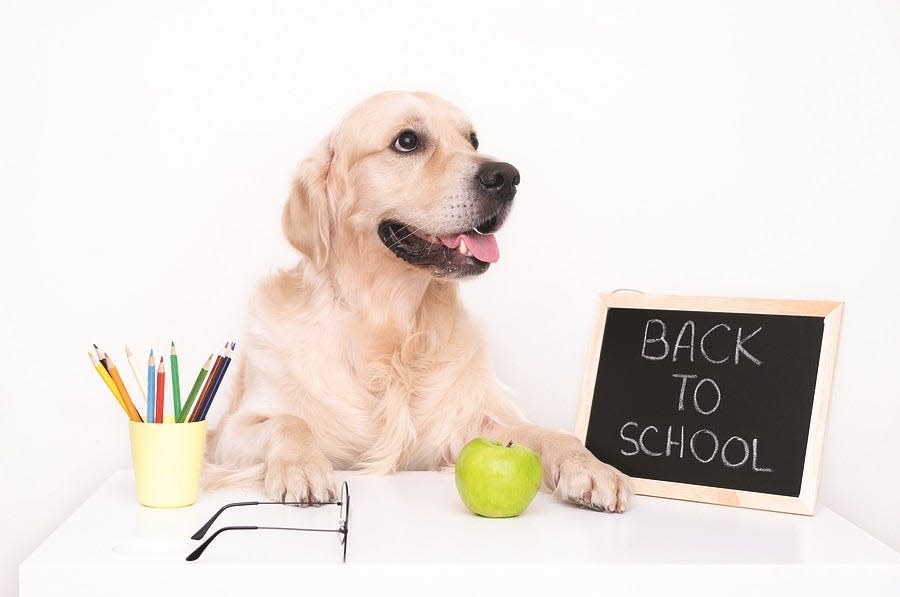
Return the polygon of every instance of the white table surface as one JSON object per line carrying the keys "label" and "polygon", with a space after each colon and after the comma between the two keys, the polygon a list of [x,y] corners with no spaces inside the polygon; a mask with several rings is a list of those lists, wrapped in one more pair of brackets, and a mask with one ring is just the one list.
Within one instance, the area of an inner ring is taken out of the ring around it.
{"label": "white table surface", "polygon": [[[480,594],[502,590],[506,595],[559,594],[561,590],[581,590],[597,595],[621,590],[640,595],[659,590],[659,595],[750,595],[815,590],[827,595],[849,590],[854,595],[900,595],[900,555],[821,504],[814,518],[638,496],[630,512],[620,515],[596,513],[567,505],[542,492],[522,516],[510,519],[485,519],[469,513],[459,500],[451,473],[408,472],[386,477],[339,476],[350,482],[351,523],[347,564],[342,564],[336,535],[275,531],[228,531],[219,536],[196,563],[184,560],[198,543],[188,538],[224,503],[265,498],[254,491],[234,490],[203,494],[193,507],[167,510],[138,506],[130,470],[114,475],[20,565],[20,595],[159,596],[187,594],[253,595],[260,591],[330,594]],[[229,524],[336,527],[338,507],[305,508],[258,506],[227,509],[212,529]]]}

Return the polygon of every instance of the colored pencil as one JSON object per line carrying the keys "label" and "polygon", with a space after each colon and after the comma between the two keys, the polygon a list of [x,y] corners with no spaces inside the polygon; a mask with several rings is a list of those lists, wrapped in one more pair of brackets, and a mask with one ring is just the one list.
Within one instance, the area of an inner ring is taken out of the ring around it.
{"label": "colored pencil", "polygon": [[204,404],[211,390],[213,384],[224,360],[223,349],[216,357],[201,391],[197,399],[188,421],[193,422],[199,421],[200,414],[203,410]]}
{"label": "colored pencil", "polygon": [[116,386],[108,372],[103,366],[95,355],[90,352],[88,352],[89,357],[94,367],[108,388],[127,415],[128,413]]}
{"label": "colored pencil", "polygon": [[147,395],[145,386],[138,372],[138,368],[132,352],[127,344],[124,347],[128,363],[143,399],[145,406],[147,401]]}
{"label": "colored pencil", "polygon": [[199,416],[199,420],[205,420],[229,365],[232,360],[232,351],[234,347],[234,343],[232,343],[231,347],[226,349],[222,365],[211,388],[209,395],[205,401],[201,412]]}
{"label": "colored pencil", "polygon": [[[88,351],[88,356],[98,374],[130,420],[136,422],[165,423],[165,392],[166,362],[162,355],[156,363],[155,351],[151,348],[148,359],[146,391],[141,381],[132,351],[125,344],[125,350],[129,366],[141,392],[146,397],[146,416],[143,416],[143,406],[140,410],[133,401],[119,370],[108,353],[102,352],[95,343],[92,351]],[[198,373],[185,402],[181,402],[179,360],[174,341],[170,344],[169,370],[172,377],[172,411],[176,423],[205,421],[213,402],[218,393],[232,360],[236,344],[228,341],[218,354],[210,354]]]}
{"label": "colored pencil", "polygon": [[173,408],[175,420],[177,422],[179,418],[181,410],[181,400],[180,381],[178,365],[178,358],[173,340],[171,346],[170,362],[171,366],[171,378],[172,390]]}
{"label": "colored pencil", "polygon": [[104,353],[107,363],[107,370],[119,393],[122,400],[122,403],[130,420],[138,422],[143,422],[142,418],[135,407],[119,373],[117,368],[108,354]]}
{"label": "colored pencil", "polygon": [[151,349],[148,364],[147,387],[148,406],[147,407],[147,423],[154,423],[155,415],[156,375],[153,349]]}
{"label": "colored pencil", "polygon": [[199,372],[191,389],[188,397],[177,419],[177,423],[183,423],[187,419],[195,400],[210,369],[214,355],[210,354],[207,360]]}
{"label": "colored pencil", "polygon": [[155,402],[155,423],[164,423],[164,406],[165,384],[165,367],[162,355],[159,360],[159,364],[157,370],[156,397]]}
{"label": "colored pencil", "polygon": [[212,384],[216,378],[224,360],[224,356],[221,352],[216,358],[212,369],[209,374],[202,390],[189,419],[190,422],[195,422],[200,420],[199,417],[204,408],[204,404],[209,395]]}
{"label": "colored pencil", "polygon": [[94,343],[93,346],[99,361],[102,365],[108,372],[108,364],[104,353],[102,353],[96,343]]}

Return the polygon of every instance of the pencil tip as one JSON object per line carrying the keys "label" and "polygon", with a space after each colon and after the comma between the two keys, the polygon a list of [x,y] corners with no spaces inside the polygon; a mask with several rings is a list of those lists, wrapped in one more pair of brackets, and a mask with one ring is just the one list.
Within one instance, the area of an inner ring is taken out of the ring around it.
{"label": "pencil tip", "polygon": [[174,347],[174,341],[171,341],[171,346]]}
{"label": "pencil tip", "polygon": [[94,343],[93,346],[94,348],[99,350],[99,349],[96,343]]}

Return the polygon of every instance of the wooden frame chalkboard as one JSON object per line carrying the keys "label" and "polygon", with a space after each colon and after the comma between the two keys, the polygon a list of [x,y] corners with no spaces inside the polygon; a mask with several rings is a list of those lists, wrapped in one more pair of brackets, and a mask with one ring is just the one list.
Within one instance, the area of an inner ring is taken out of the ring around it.
{"label": "wooden frame chalkboard", "polygon": [[842,302],[644,295],[639,293],[614,293],[600,295],[595,331],[587,363],[575,433],[594,454],[632,476],[637,494],[810,515],[815,514],[822,452],[843,307]]}

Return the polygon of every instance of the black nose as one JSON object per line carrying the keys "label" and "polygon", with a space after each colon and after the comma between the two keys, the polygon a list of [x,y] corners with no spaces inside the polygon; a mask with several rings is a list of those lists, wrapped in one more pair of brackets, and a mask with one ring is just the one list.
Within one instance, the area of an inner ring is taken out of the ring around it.
{"label": "black nose", "polygon": [[510,201],[515,196],[516,190],[516,186],[520,181],[520,176],[518,171],[515,167],[508,163],[502,162],[484,162],[478,169],[476,176],[484,192],[500,201]]}

